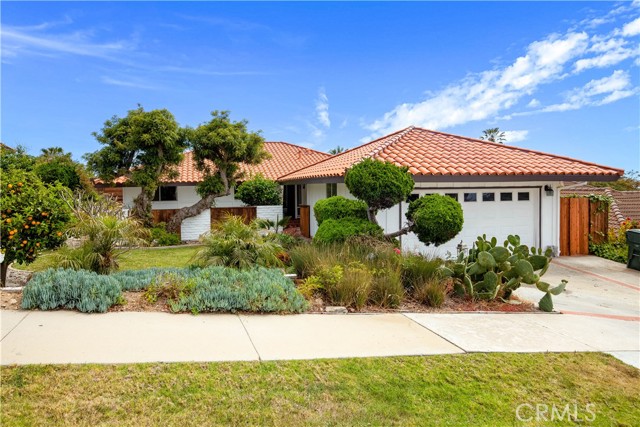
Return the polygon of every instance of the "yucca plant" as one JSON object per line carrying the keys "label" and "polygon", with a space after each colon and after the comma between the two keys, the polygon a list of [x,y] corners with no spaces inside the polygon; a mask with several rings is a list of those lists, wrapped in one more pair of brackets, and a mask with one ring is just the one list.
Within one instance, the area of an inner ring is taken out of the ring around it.
{"label": "yucca plant", "polygon": [[83,269],[90,270],[100,274],[107,274],[118,269],[118,258],[131,247],[147,245],[149,237],[149,231],[143,227],[139,221],[133,218],[124,218],[112,215],[105,215],[93,216],[77,211],[75,224],[69,229],[69,234],[85,238],[85,242],[78,249],[65,249],[54,255],[53,259],[55,264],[60,267],[78,270]]}
{"label": "yucca plant", "polygon": [[258,265],[268,267],[281,267],[283,262],[277,256],[285,252],[283,247],[271,237],[261,235],[259,224],[255,220],[246,225],[241,217],[229,215],[223,221],[213,224],[211,231],[201,238],[201,243],[205,246],[195,256],[197,263],[203,266],[216,265],[245,269]]}

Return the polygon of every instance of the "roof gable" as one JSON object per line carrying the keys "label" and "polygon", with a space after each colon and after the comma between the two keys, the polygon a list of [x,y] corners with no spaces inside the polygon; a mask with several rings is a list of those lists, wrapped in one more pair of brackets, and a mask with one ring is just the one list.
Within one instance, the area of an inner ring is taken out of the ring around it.
{"label": "roof gable", "polygon": [[[277,180],[282,176],[290,173],[296,170],[316,163],[331,156],[330,154],[321,152],[304,147],[284,142],[264,142],[264,149],[271,155],[271,158],[263,160],[260,164],[254,165],[241,164],[241,170],[247,176],[253,176],[261,173],[266,179]],[[162,180],[166,184],[193,184],[203,181],[203,173],[197,169],[192,151],[184,152],[184,159],[176,166],[177,176],[173,178]],[[113,181],[117,184],[123,184],[128,180],[124,177],[120,177]]]}
{"label": "roof gable", "polygon": [[284,181],[290,181],[343,176],[346,169],[365,158],[371,158],[391,162],[400,166],[407,166],[411,174],[419,177],[460,176],[607,176],[614,179],[623,174],[622,170],[599,165],[583,161],[522,148],[415,127],[409,127],[334,156],[280,178]]}

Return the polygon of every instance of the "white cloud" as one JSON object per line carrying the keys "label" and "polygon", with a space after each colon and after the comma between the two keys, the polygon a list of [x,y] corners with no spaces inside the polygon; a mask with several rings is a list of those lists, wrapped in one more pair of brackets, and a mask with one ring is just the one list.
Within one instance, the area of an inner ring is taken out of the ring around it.
{"label": "white cloud", "polygon": [[117,79],[106,76],[102,76],[101,81],[106,84],[124,87],[134,88],[138,89],[157,90],[161,89],[160,87],[149,84],[145,82],[134,80],[129,80]]}
{"label": "white cloud", "polygon": [[[589,69],[611,67],[629,59],[640,56],[640,49],[636,43],[624,38],[640,32],[640,17],[604,35],[589,36],[586,31],[575,28],[562,35],[554,34],[529,44],[524,54],[505,67],[500,67],[470,75],[435,92],[427,92],[426,99],[413,103],[405,103],[398,105],[376,120],[364,125],[371,133],[368,138],[380,136],[411,125],[415,125],[433,129],[444,129],[473,121],[492,119],[517,105],[523,97],[530,96],[544,85],[576,75]],[[600,94],[592,93],[595,87],[585,87],[586,101],[576,92],[563,103],[547,107],[562,111],[593,105],[602,105],[629,96],[635,90],[629,87]],[[619,6],[608,12],[602,19],[613,21],[627,17],[631,8],[627,6]],[[501,117],[507,120],[514,116],[527,115],[548,110],[544,109],[527,112],[510,112]],[[610,77],[609,84],[621,81],[629,76],[620,71]],[[593,17],[580,23],[584,29],[605,22],[591,22],[598,18]],[[540,102],[535,98],[528,102],[528,108],[539,108]]]}
{"label": "white cloud", "polygon": [[329,101],[324,87],[320,87],[318,91],[318,97],[316,101],[316,116],[319,123],[323,126],[327,128],[331,126],[329,115]]}
{"label": "white cloud", "polygon": [[510,143],[522,141],[526,139],[528,135],[529,131],[527,130],[513,130],[511,131],[504,131],[504,136],[506,140],[506,142]]}
{"label": "white cloud", "polygon": [[587,52],[597,54],[594,56],[580,59],[575,62],[574,67],[574,72],[578,73],[587,69],[594,68],[606,68],[617,64],[627,59],[640,55],[640,50],[636,43],[629,47],[629,42],[623,38],[612,36],[596,36],[592,38],[592,44]]}
{"label": "white cloud", "polygon": [[587,49],[588,38],[585,33],[570,33],[563,36],[553,35],[543,40],[530,43],[525,55],[518,58],[509,66],[501,70],[497,69],[472,75],[446,88],[424,101],[413,104],[407,103],[399,105],[379,119],[367,126],[373,133],[372,137],[380,135],[411,125],[416,125],[434,129],[446,128],[472,121],[485,119],[494,115],[500,111],[513,106],[521,97],[533,93],[539,85],[562,78],[565,73],[565,65]]}
{"label": "white cloud", "polygon": [[[587,106],[593,106],[604,105],[633,95],[638,90],[632,88],[630,77],[628,72],[621,70],[616,70],[610,76],[599,79],[595,79],[590,81],[581,88],[574,89],[567,94],[563,103],[555,104],[547,106],[535,112],[554,112],[574,110]],[[524,115],[523,113],[517,114],[514,115]]]}
{"label": "white cloud", "polygon": [[129,49],[132,47],[130,43],[123,41],[118,41],[103,43],[92,41],[89,37],[84,34],[79,32],[67,34],[48,35],[40,34],[35,34],[31,31],[7,26],[3,26],[0,30],[0,34],[3,42],[3,51],[8,50],[7,54],[14,56],[20,51],[33,51],[34,53],[51,52],[109,59],[114,59],[116,54]]}
{"label": "white cloud", "polygon": [[624,25],[622,29],[622,34],[625,36],[629,37],[634,36],[640,34],[640,17]]}

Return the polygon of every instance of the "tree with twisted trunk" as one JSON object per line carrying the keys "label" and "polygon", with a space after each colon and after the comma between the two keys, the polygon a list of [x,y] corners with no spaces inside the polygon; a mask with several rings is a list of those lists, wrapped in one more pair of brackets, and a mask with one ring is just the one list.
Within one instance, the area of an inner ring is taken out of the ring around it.
{"label": "tree with twisted trunk", "polygon": [[135,199],[132,214],[146,226],[152,226],[151,201],[162,180],[169,179],[177,175],[175,168],[183,158],[183,152],[186,147],[185,130],[180,127],[172,114],[166,108],[146,111],[140,106],[134,110],[130,110],[126,116],[122,118],[115,116],[106,121],[100,133],[94,131],[93,136],[105,147],[85,156],[89,169],[108,184],[118,177],[123,177],[132,185],[141,187],[142,191]]}
{"label": "tree with twisted trunk", "polygon": [[167,224],[167,230],[171,232],[177,232],[179,226],[186,219],[197,215],[212,206],[216,198],[229,195],[235,183],[243,178],[241,164],[254,165],[269,157],[264,148],[264,140],[259,131],[253,132],[247,130],[247,120],[231,121],[229,111],[213,111],[211,120],[195,128],[186,130],[187,137],[192,150],[196,168],[203,174],[204,179],[195,187],[201,199],[193,205],[178,210]]}

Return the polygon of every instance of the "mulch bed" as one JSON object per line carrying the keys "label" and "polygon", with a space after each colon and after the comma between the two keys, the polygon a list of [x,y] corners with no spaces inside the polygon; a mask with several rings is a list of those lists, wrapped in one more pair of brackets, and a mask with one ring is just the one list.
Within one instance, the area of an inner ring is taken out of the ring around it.
{"label": "mulch bed", "polygon": [[[372,306],[368,306],[357,313],[391,313],[414,312],[439,313],[446,312],[468,312],[481,311],[504,312],[535,312],[539,311],[532,302],[520,300],[514,295],[510,302],[494,301],[476,301],[454,298],[448,298],[440,309],[427,306],[409,298],[405,299],[401,306],[395,309]],[[122,305],[117,305],[110,308],[107,312],[171,312],[164,299],[160,299],[155,303],[148,302],[143,296],[143,292],[123,292],[126,303]],[[19,310],[22,297],[21,292],[0,292],[0,308],[6,310]],[[314,298],[307,313],[324,313],[326,305],[322,298]],[[348,312],[357,312],[350,308]]]}

